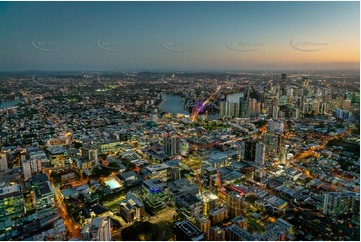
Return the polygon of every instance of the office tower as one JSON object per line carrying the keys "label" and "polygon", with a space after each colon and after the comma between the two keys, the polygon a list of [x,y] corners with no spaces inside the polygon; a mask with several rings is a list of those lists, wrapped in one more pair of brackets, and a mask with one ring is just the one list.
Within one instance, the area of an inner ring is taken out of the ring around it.
{"label": "office tower", "polygon": [[264,144],[262,143],[258,143],[256,144],[255,155],[255,162],[259,164],[264,164],[265,162],[265,158],[266,148]]}
{"label": "office tower", "polygon": [[323,214],[338,216],[336,215],[342,215],[353,214],[359,205],[360,204],[356,202],[358,196],[356,193],[352,192],[327,192],[329,193],[324,193],[323,212]]}
{"label": "office tower", "polygon": [[225,235],[225,230],[224,230],[221,228],[217,226],[213,226],[215,227],[211,227],[210,232],[210,241],[225,241],[226,238],[225,237],[226,233]]}
{"label": "office tower", "polygon": [[219,103],[220,113],[220,117],[222,118],[231,116],[230,115],[230,102],[226,101],[220,101]]}
{"label": "office tower", "polygon": [[165,133],[163,136],[163,146],[165,154],[170,155],[175,155],[179,154],[179,150],[180,142],[179,137],[173,136],[172,135],[172,134]]}
{"label": "office tower", "polygon": [[105,241],[111,241],[112,239],[110,228],[110,218],[108,217],[96,217],[98,218],[94,218],[92,222],[85,225],[81,232],[82,238],[82,240]]}
{"label": "office tower", "polygon": [[232,191],[227,194],[227,201],[226,201],[228,212],[229,210],[229,216],[230,218],[234,218],[242,214],[243,197],[236,191]]}
{"label": "office tower", "polygon": [[8,169],[8,160],[7,153],[3,152],[0,152],[0,171],[7,171]]}
{"label": "office tower", "polygon": [[206,240],[210,240],[210,235],[211,221],[208,217],[203,214],[201,214],[196,217],[196,225],[200,230],[201,232],[205,233]]}

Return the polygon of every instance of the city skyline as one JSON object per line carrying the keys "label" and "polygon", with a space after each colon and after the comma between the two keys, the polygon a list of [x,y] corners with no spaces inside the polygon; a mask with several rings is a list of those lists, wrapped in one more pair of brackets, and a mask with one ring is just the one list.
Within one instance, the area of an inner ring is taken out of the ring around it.
{"label": "city skyline", "polygon": [[53,71],[83,70],[106,71],[231,71],[308,70],[352,70],[359,71],[360,45],[359,2],[226,2],[109,2],[105,3],[93,2],[34,2],[30,3],[10,2],[1,2],[0,9],[0,31],[6,33],[0,41],[1,49],[0,71],[17,71],[30,70]]}

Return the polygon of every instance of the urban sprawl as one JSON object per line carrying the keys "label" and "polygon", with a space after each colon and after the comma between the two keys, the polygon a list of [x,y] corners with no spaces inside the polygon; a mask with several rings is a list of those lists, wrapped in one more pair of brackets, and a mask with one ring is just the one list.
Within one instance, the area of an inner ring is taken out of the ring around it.
{"label": "urban sprawl", "polygon": [[228,72],[201,73],[183,72],[166,73],[144,72],[135,73],[99,72],[21,72],[0,74],[0,240],[214,240],[276,241],[281,240],[360,240],[360,143],[359,74],[335,72]]}

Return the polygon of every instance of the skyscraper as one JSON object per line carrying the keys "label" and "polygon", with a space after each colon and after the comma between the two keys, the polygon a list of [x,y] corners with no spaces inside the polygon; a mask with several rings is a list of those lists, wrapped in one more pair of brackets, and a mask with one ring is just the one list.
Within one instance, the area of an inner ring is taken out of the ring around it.
{"label": "skyscraper", "polygon": [[255,157],[255,162],[259,164],[264,164],[265,162],[265,158],[266,148],[264,144],[260,142],[256,144]]}
{"label": "skyscraper", "polygon": [[163,144],[164,152],[168,155],[175,155],[179,154],[180,149],[180,141],[179,137],[173,136],[172,135],[172,134],[165,133],[163,136]]}
{"label": "skyscraper", "polygon": [[222,101],[219,103],[220,113],[220,117],[222,118],[231,116],[230,115],[230,102],[226,101]]}

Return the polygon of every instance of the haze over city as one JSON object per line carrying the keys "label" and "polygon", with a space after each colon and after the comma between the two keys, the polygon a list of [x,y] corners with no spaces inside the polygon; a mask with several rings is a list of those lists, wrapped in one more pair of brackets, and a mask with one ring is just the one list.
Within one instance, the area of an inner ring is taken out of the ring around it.
{"label": "haze over city", "polygon": [[141,71],[145,70],[206,71],[243,70],[359,70],[360,53],[360,24],[359,1],[355,2],[105,2],[34,2],[30,3],[20,2],[0,2],[0,32],[4,33],[0,41],[0,71],[45,70],[84,70]]}

